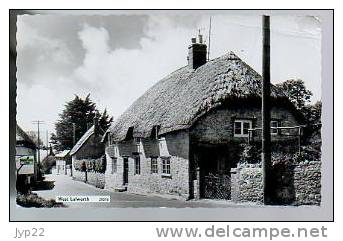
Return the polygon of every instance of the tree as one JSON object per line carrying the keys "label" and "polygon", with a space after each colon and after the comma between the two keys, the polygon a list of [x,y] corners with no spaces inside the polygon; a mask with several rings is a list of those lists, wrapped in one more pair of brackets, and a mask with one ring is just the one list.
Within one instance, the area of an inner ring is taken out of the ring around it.
{"label": "tree", "polygon": [[304,116],[306,121],[305,136],[307,141],[313,144],[317,143],[321,143],[321,120],[322,102],[318,100],[315,104],[311,105],[306,105],[302,110],[302,112]]}
{"label": "tree", "polygon": [[303,80],[299,79],[291,79],[276,85],[279,88],[283,90],[283,91],[290,100],[295,106],[296,108],[301,110],[306,105],[304,104],[309,103],[312,95],[311,91],[306,89],[305,85]]}
{"label": "tree", "polygon": [[102,129],[106,131],[110,126],[113,121],[113,117],[109,117],[108,112],[107,114],[107,110],[106,107],[100,118],[99,119],[99,124]]}
{"label": "tree", "polygon": [[[74,146],[73,139],[73,125],[75,125],[75,141],[77,142],[83,135],[92,125],[95,116],[98,111],[94,102],[90,98],[90,94],[88,94],[85,99],[83,99],[76,95],[74,99],[66,103],[64,109],[60,115],[59,113],[59,120],[55,124],[55,128],[56,134],[53,133],[51,136],[51,141],[57,151],[58,150],[70,149]],[[108,116],[106,109],[101,115],[99,122],[99,126],[105,131],[109,126],[113,119]]]}

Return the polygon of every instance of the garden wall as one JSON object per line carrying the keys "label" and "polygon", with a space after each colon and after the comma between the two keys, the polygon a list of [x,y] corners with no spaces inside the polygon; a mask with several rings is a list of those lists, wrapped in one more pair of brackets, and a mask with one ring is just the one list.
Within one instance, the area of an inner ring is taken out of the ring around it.
{"label": "garden wall", "polygon": [[[271,198],[273,204],[280,205],[286,204],[299,205],[320,205],[321,199],[321,165],[320,161],[305,161],[294,165],[284,165],[278,164],[273,166],[273,189],[275,190]],[[245,164],[231,169],[231,199],[235,202],[250,202],[263,203],[263,193],[262,168],[257,164]]]}
{"label": "garden wall", "polygon": [[87,174],[87,181],[86,178],[86,172],[84,172],[78,171],[74,169],[73,172],[73,179],[76,180],[80,181],[85,182],[99,188],[103,189],[105,186],[105,174],[103,173],[96,172],[92,171],[88,171]]}
{"label": "garden wall", "polygon": [[246,164],[248,165],[240,166],[237,168],[231,168],[231,200],[235,202],[252,202],[263,203],[263,188],[262,171],[261,167],[255,164]]}
{"label": "garden wall", "polygon": [[320,205],[321,201],[321,161],[305,161],[300,163],[295,167],[294,172],[294,176],[295,198],[295,205]]}

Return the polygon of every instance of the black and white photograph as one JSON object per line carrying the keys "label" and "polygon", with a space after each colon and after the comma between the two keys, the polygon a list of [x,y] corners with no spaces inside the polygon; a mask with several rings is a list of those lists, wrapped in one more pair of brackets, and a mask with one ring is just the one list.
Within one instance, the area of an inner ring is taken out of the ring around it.
{"label": "black and white photograph", "polygon": [[16,42],[10,42],[10,53],[15,53],[14,85],[16,116],[12,126],[15,133],[15,155],[11,162],[15,163],[14,178],[16,210],[38,209],[67,210],[105,208],[197,209],[200,213],[203,208],[218,209],[272,208],[278,210],[297,212],[297,209],[305,208],[315,213],[323,205],[323,164],[334,162],[322,158],[323,128],[322,86],[333,80],[322,78],[322,16],[298,12],[264,14],[252,11],[242,13],[238,11],[179,10],[161,11],[145,10],[124,12],[113,10],[103,11],[89,10],[84,13],[62,10],[22,10],[10,27]]}

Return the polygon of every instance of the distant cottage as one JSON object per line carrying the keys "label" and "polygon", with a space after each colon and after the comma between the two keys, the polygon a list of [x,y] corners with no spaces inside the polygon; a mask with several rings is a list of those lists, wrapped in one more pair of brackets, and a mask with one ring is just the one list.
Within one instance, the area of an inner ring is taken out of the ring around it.
{"label": "distant cottage", "polygon": [[105,149],[104,145],[101,141],[104,132],[99,125],[99,122],[97,114],[94,119],[94,123],[92,127],[87,130],[85,134],[81,137],[69,153],[72,159],[72,163],[73,169],[72,171],[74,171],[76,165],[75,164],[76,161],[80,161],[93,160],[99,158],[103,155],[104,155],[104,149]]}
{"label": "distant cottage", "polygon": [[100,126],[98,116],[96,113],[94,120],[94,125],[89,129],[86,132],[75,145],[70,152],[70,156],[72,157],[72,165],[71,174],[73,179],[86,182],[100,188],[104,188],[104,181],[105,183],[104,173],[106,165],[105,150],[105,146],[103,142],[101,142],[103,136],[105,132]]}
{"label": "distant cottage", "polygon": [[36,144],[22,128],[17,124],[16,127],[16,152],[15,157],[16,161],[17,183],[17,190],[21,187],[29,185],[37,179],[38,168],[37,163],[37,154],[36,152],[37,148]]}
{"label": "distant cottage", "polygon": [[71,165],[71,161],[70,150],[65,150],[61,152],[60,152],[55,155],[56,163],[56,174],[63,174],[67,175],[68,169],[70,172],[70,169],[66,168],[70,166],[68,165]]}
{"label": "distant cottage", "polygon": [[[236,167],[239,160],[239,143],[245,143],[249,139],[260,140],[260,134],[252,129],[261,127],[261,76],[232,52],[210,61],[206,61],[207,46],[193,37],[192,43],[189,47],[188,65],[175,71],[157,83],[138,99],[118,118],[104,135],[103,140],[106,144],[107,166],[105,176],[106,183],[104,188],[140,193],[170,194],[185,199],[197,197],[230,199],[230,169]],[[271,86],[271,127],[289,127],[298,125],[300,120],[298,112],[282,92],[274,86]],[[272,141],[277,141],[293,139],[292,130],[281,130],[275,128],[271,129]],[[217,195],[210,178],[221,178],[228,177],[228,181],[222,181],[219,189],[223,190],[228,187],[227,194]]]}

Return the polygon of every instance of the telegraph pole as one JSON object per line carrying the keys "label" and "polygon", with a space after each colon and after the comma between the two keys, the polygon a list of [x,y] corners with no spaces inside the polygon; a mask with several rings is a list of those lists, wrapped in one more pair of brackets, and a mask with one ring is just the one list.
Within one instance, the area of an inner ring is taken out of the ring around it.
{"label": "telegraph pole", "polygon": [[49,154],[49,148],[48,145],[49,147],[48,134],[48,130],[46,130],[46,143],[47,157]]}
{"label": "telegraph pole", "polygon": [[44,121],[38,120],[34,121],[32,121],[33,124],[37,124],[37,128],[38,142],[38,158],[37,156],[38,166],[40,163],[40,124],[44,124]]}
{"label": "telegraph pole", "polygon": [[264,204],[270,204],[270,196],[271,188],[270,186],[271,182],[270,178],[271,166],[271,150],[270,145],[271,145],[270,122],[270,16],[263,15],[262,20],[263,44],[263,51],[262,56],[263,60],[262,67],[262,166],[263,172]]}
{"label": "telegraph pole", "polygon": [[75,123],[72,123],[73,127],[73,146],[75,146],[76,142],[76,137],[75,136],[76,132],[76,128]]}
{"label": "telegraph pole", "polygon": [[209,24],[209,37],[208,35],[209,40],[208,47],[208,52],[207,61],[211,60],[210,59],[210,54],[211,40],[211,17],[210,15]]}

